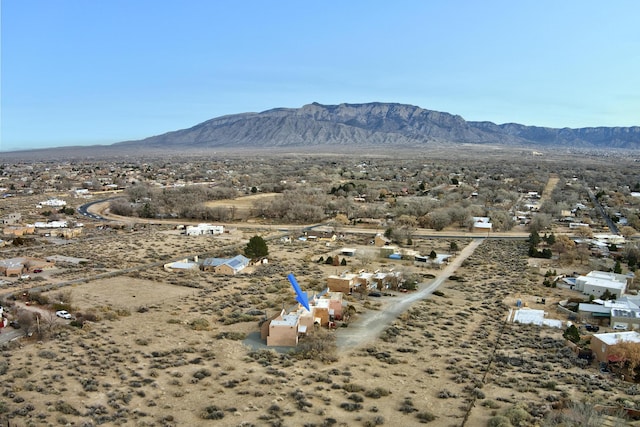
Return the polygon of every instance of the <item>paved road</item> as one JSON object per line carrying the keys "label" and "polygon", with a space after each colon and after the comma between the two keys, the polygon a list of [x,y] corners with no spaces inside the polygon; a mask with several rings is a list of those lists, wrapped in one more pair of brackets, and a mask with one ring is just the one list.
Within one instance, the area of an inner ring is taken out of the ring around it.
{"label": "paved road", "polygon": [[371,311],[361,314],[345,328],[336,329],[336,340],[339,350],[345,350],[360,346],[376,339],[387,326],[414,303],[425,298],[431,294],[450,276],[460,267],[463,261],[469,257],[484,240],[484,238],[476,238],[461,251],[459,255],[430,282],[420,284],[420,290],[416,292],[393,297],[383,297],[389,299],[379,311]]}
{"label": "paved road", "polygon": [[619,235],[619,231],[616,225],[610,217],[608,216],[603,207],[592,191],[587,187],[588,194],[593,204],[596,209],[600,214],[606,223],[610,230],[612,234]]}
{"label": "paved road", "polygon": [[118,197],[113,197],[113,198],[97,200],[82,205],[77,208],[78,213],[82,215],[92,219],[105,221],[109,219],[102,216],[97,213],[95,209],[91,209],[92,206],[109,201],[113,199],[120,198]]}

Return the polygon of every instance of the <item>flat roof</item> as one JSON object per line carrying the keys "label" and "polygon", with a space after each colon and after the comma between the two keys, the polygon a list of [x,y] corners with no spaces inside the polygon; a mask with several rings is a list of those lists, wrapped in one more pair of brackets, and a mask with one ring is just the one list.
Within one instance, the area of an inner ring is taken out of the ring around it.
{"label": "flat roof", "polygon": [[270,325],[273,326],[288,326],[292,327],[297,325],[299,317],[297,314],[287,314],[283,316],[282,315],[282,319],[276,319],[272,320]]}
{"label": "flat roof", "polygon": [[593,336],[597,338],[603,342],[608,345],[614,345],[621,342],[640,343],[640,333],[633,331],[627,331],[625,332],[606,333],[600,334],[594,334]]}
{"label": "flat roof", "polygon": [[513,320],[514,324],[516,322],[524,324],[534,324],[540,326],[542,325],[560,328],[562,327],[562,321],[553,319],[545,319],[544,316],[545,313],[544,310],[530,309],[520,309],[515,311],[515,314]]}

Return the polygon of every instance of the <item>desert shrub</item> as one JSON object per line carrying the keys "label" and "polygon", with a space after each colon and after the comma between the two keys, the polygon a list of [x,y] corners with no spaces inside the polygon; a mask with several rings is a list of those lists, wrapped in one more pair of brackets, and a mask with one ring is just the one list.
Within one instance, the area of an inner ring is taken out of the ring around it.
{"label": "desert shrub", "polygon": [[377,399],[384,396],[388,396],[391,392],[389,390],[381,388],[382,387],[376,387],[375,389],[371,389],[366,391],[365,394],[366,397]]}
{"label": "desert shrub", "polygon": [[358,403],[348,402],[344,402],[340,404],[340,408],[341,408],[347,411],[351,412],[359,410],[363,408],[362,404]]}
{"label": "desert shrub", "polygon": [[350,392],[359,392],[364,391],[365,388],[362,386],[358,384],[352,383],[347,383],[342,386],[342,387],[345,391]]}
{"label": "desert shrub", "polygon": [[38,353],[38,354],[40,357],[51,360],[56,358],[57,356],[58,355],[54,352],[49,350],[43,350]]}
{"label": "desert shrub", "polygon": [[210,371],[207,369],[200,369],[194,373],[193,376],[195,378],[199,380],[203,379],[203,378],[211,376],[211,371]]}
{"label": "desert shrub", "polygon": [[382,425],[384,424],[384,417],[380,416],[377,416],[373,418],[373,419],[365,421],[363,424],[364,427],[372,427]]}
{"label": "desert shrub", "polygon": [[74,310],[72,306],[70,304],[66,303],[59,302],[52,305],[52,309],[55,311],[64,310],[69,312],[73,312]]}
{"label": "desert shrub", "polygon": [[30,300],[40,305],[48,305],[50,301],[48,296],[43,294],[39,292],[34,292],[29,295]]}
{"label": "desert shrub", "polygon": [[246,334],[241,332],[222,332],[216,335],[216,339],[220,339],[239,340],[243,340],[246,338]]}
{"label": "desert shrub", "polygon": [[115,309],[116,314],[120,317],[124,317],[132,315],[130,309],[123,307],[119,307]]}
{"label": "desert shrub", "polygon": [[478,399],[484,399],[485,397],[485,393],[480,389],[476,387],[472,390],[471,394]]}
{"label": "desert shrub", "polygon": [[8,361],[6,359],[2,359],[1,361],[0,359],[0,375],[5,375],[9,367]]}
{"label": "desert shrub", "polygon": [[352,394],[348,396],[348,399],[353,401],[356,402],[363,402],[364,400],[363,396],[360,395],[355,393],[352,393]]}
{"label": "desert shrub", "polygon": [[223,418],[224,418],[224,411],[220,409],[217,406],[213,405],[211,406],[207,406],[201,413],[201,418],[208,420],[219,420]]}
{"label": "desert shrub", "polygon": [[445,295],[444,292],[443,292],[439,290],[435,290],[434,292],[433,290],[433,295],[439,296],[442,297]]}
{"label": "desert shrub", "polygon": [[64,401],[58,401],[55,405],[55,410],[62,413],[66,415],[73,415],[77,416],[81,413],[69,403]]}
{"label": "desert shrub", "polygon": [[195,319],[189,323],[190,327],[194,330],[199,331],[208,330],[210,329],[210,325],[208,321],[206,319],[202,318],[197,318],[199,319]]}
{"label": "desert shrub", "polygon": [[332,362],[337,360],[336,349],[335,336],[327,331],[320,329],[301,339],[292,354],[298,357],[298,358],[310,360],[318,360],[324,362]]}
{"label": "desert shrub", "polygon": [[409,414],[413,412],[416,412],[417,410],[414,406],[412,400],[409,398],[405,398],[403,402],[401,404],[398,410],[403,413],[405,414]]}
{"label": "desert shrub", "polygon": [[435,420],[436,416],[431,413],[427,411],[422,411],[424,412],[419,412],[415,415],[421,423],[426,423]]}
{"label": "desert shrub", "polygon": [[482,405],[490,409],[497,409],[501,406],[496,402],[494,401],[489,399],[482,402]]}
{"label": "desert shrub", "polygon": [[512,425],[517,426],[522,426],[526,425],[532,418],[528,411],[523,407],[519,405],[515,406],[504,411],[502,415],[504,415],[510,421]]}
{"label": "desert shrub", "polygon": [[491,418],[488,422],[488,427],[513,427],[513,425],[507,417],[500,415]]}
{"label": "desert shrub", "polygon": [[114,321],[118,319],[118,315],[114,312],[112,311],[106,311],[104,314],[104,318],[105,320]]}
{"label": "desert shrub", "polygon": [[150,343],[149,339],[145,338],[136,338],[135,341],[135,343],[141,346],[146,346]]}

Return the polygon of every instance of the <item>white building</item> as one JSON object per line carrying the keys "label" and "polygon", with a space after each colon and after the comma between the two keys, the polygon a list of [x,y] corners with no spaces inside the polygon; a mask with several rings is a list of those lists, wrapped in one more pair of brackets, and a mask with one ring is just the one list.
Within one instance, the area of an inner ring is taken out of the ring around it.
{"label": "white building", "polygon": [[196,226],[186,226],[185,234],[190,236],[201,235],[214,235],[223,234],[224,230],[224,227],[220,225],[214,225],[206,223],[201,223]]}
{"label": "white building", "polygon": [[64,228],[68,227],[68,225],[67,221],[51,221],[47,222],[35,222],[34,225],[35,228]]}
{"label": "white building", "polygon": [[62,207],[67,205],[66,201],[54,198],[38,203],[40,207],[44,206],[55,207]]}
{"label": "white building", "polygon": [[593,295],[596,297],[602,296],[607,291],[618,298],[624,294],[631,278],[625,275],[608,272],[597,271],[593,271],[584,276],[580,276],[576,278],[576,289],[588,295]]}

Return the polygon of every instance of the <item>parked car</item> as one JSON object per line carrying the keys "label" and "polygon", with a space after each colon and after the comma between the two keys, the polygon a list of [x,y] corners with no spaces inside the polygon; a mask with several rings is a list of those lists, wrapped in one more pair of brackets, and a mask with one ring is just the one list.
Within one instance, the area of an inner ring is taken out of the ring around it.
{"label": "parked car", "polygon": [[34,268],[33,273],[40,273],[44,270],[40,269],[35,269]]}
{"label": "parked car", "polygon": [[73,318],[72,317],[70,313],[67,312],[69,311],[64,310],[60,310],[55,312],[56,316],[61,318],[69,320]]}
{"label": "parked car", "polygon": [[369,297],[380,297],[383,295],[380,292],[374,291],[368,294]]}
{"label": "parked car", "polygon": [[585,327],[586,330],[592,332],[598,332],[599,330],[599,326],[596,325],[586,324]]}
{"label": "parked car", "polygon": [[10,326],[16,329],[20,329],[21,326],[20,325],[18,321],[14,320],[9,322],[9,326]]}
{"label": "parked car", "polygon": [[614,331],[615,330],[621,330],[626,331],[627,329],[627,325],[617,324],[613,326]]}

